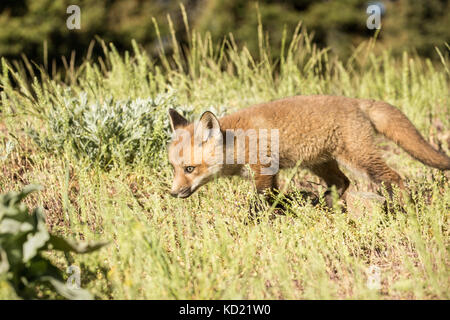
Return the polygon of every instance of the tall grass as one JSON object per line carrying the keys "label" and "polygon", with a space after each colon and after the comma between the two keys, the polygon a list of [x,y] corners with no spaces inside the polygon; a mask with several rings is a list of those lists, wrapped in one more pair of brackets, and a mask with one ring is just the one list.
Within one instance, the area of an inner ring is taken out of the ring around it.
{"label": "tall grass", "polygon": [[[105,54],[97,59],[88,58],[77,68],[70,62],[65,70],[51,74],[43,67],[25,61],[13,63],[1,60],[0,151],[9,150],[5,158],[0,158],[0,191],[15,190],[28,183],[42,183],[46,189],[30,201],[43,204],[47,214],[46,221],[53,232],[76,238],[112,240],[113,244],[92,255],[74,258],[74,263],[82,267],[82,285],[101,298],[134,299],[206,299],[395,298],[449,298],[449,223],[450,190],[446,176],[415,161],[390,144],[382,143],[387,162],[406,177],[416,201],[402,212],[383,213],[380,209],[361,208],[359,215],[333,213],[308,205],[293,204],[286,216],[270,217],[264,214],[258,224],[244,224],[248,214],[247,199],[254,194],[251,182],[236,178],[213,181],[186,200],[171,198],[167,192],[173,175],[165,157],[154,157],[157,167],[143,161],[129,165],[125,160],[107,169],[93,165],[90,157],[80,157],[83,148],[62,147],[51,153],[34,143],[27,133],[31,130],[65,143],[67,136],[57,137],[52,127],[57,119],[49,112],[56,107],[66,117],[73,111],[60,108],[64,99],[77,99],[84,94],[89,104],[154,98],[169,91],[174,92],[179,108],[192,112],[193,117],[208,109],[221,113],[228,113],[251,104],[298,94],[329,94],[382,99],[400,108],[432,143],[448,153],[448,132],[450,126],[448,52],[441,53],[443,64],[435,64],[406,53],[399,60],[386,51],[380,57],[370,53],[375,41],[357,47],[352,58],[344,62],[335,58],[330,50],[319,49],[303,27],[299,26],[293,35],[283,34],[282,57],[270,57],[270,44],[261,26],[257,31],[260,44],[259,56],[253,57],[245,47],[238,47],[231,34],[221,43],[212,43],[211,37],[190,29],[186,22],[189,39],[188,48],[182,48],[172,32],[172,53],[161,51],[158,59],[152,59],[132,41],[132,51],[120,55],[113,45],[99,41]],[[317,194],[324,189],[316,178],[301,170],[295,177],[291,188],[303,188],[309,184]],[[369,270],[374,267],[380,272],[380,288],[367,286]],[[0,298],[14,297],[0,279]],[[357,190],[365,190],[367,184],[352,175]],[[165,111],[150,114],[154,121],[165,120]],[[109,143],[114,150],[122,148],[121,142],[113,139]],[[166,139],[157,140],[157,148],[164,153]],[[62,257],[51,254],[51,259],[64,264]],[[143,129],[144,125],[136,124],[130,131]],[[136,152],[133,147],[125,153]]]}

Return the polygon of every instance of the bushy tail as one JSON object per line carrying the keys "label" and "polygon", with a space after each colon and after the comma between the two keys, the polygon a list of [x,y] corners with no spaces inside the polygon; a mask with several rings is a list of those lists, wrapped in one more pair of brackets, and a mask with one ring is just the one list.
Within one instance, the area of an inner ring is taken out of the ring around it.
{"label": "bushy tail", "polygon": [[450,170],[450,158],[444,154],[437,151],[428,143],[424,139],[415,127],[401,111],[387,103],[383,102],[375,102],[371,103],[367,102],[360,105],[361,110],[367,115],[377,131],[381,133],[396,143],[416,159],[429,166],[442,170]]}

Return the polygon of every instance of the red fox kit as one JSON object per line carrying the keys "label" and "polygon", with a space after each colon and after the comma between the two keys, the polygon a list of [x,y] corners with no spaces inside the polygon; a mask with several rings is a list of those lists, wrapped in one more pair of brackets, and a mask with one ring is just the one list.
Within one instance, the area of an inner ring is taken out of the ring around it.
{"label": "red fox kit", "polygon": [[[383,183],[390,194],[393,186],[404,187],[401,177],[384,162],[374,143],[374,133],[379,132],[395,142],[412,156],[426,165],[443,170],[450,170],[450,158],[432,148],[423,138],[406,116],[390,104],[380,101],[333,96],[315,95],[317,96],[297,96],[252,106],[218,119],[210,112],[205,112],[197,122],[190,123],[173,109],[169,110],[171,126],[174,131],[174,138],[169,147],[169,160],[174,169],[174,177],[171,195],[181,198],[186,198],[216,175],[241,175],[248,164],[254,176],[257,191],[261,193],[277,188],[276,179],[278,168],[294,167],[299,160],[302,167],[307,168],[324,180],[329,188],[335,186],[339,196],[345,199],[345,192],[349,185],[349,180],[340,169],[339,165],[350,167],[366,174],[373,181],[379,184]],[[324,197],[327,203],[331,207],[331,194],[327,192]]]}

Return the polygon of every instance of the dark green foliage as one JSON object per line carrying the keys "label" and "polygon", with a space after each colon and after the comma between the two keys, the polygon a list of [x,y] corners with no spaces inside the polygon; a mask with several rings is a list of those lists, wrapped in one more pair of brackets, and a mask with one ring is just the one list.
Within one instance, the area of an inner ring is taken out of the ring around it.
{"label": "dark green foliage", "polygon": [[[0,56],[12,57],[24,53],[31,58],[41,62],[44,55],[44,41],[46,41],[49,63],[52,58],[60,59],[61,55],[70,56],[72,50],[76,51],[78,55],[84,55],[90,43],[96,35],[100,35],[106,42],[114,42],[119,49],[130,48],[132,38],[143,44],[152,43],[156,38],[155,32],[152,28],[152,15],[165,20],[165,15],[178,9],[178,3],[169,1],[145,1],[137,0],[125,1],[93,0],[79,0],[75,1],[67,0],[9,0],[0,2]],[[66,12],[68,5],[78,5],[81,10],[81,30],[69,30],[66,26],[66,21],[69,16]],[[169,33],[167,26],[160,31],[164,33]],[[101,48],[96,48],[100,52]]]}
{"label": "dark green foliage", "polygon": [[97,250],[106,243],[101,242],[90,244],[75,244],[61,237],[50,234],[47,230],[43,213],[41,207],[35,208],[31,213],[22,201],[28,194],[39,189],[39,186],[29,185],[20,192],[11,192],[0,196],[0,273],[6,273],[8,281],[19,296],[26,299],[35,298],[36,286],[40,284],[49,284],[61,295],[70,299],[91,299],[91,294],[85,290],[70,288],[64,284],[62,272],[41,254],[47,250],[57,250],[65,252],[87,253]]}
{"label": "dark green foliage", "polygon": [[[132,38],[141,44],[153,57],[157,57],[162,46],[167,54],[173,50],[170,38],[171,28],[166,15],[170,15],[173,28],[183,47],[189,41],[179,4],[185,5],[191,31],[210,32],[215,44],[231,33],[238,44],[247,46],[253,55],[259,52],[258,37],[255,33],[258,23],[258,14],[265,29],[265,35],[271,44],[271,55],[276,59],[280,54],[284,27],[289,37],[300,20],[314,36],[315,42],[323,47],[328,46],[342,57],[347,57],[351,54],[353,47],[373,36],[375,31],[366,29],[366,9],[369,3],[381,2],[386,10],[381,20],[382,28],[378,38],[380,49],[390,47],[396,55],[405,49],[414,49],[421,55],[438,59],[434,47],[438,46],[442,48],[446,42],[450,42],[450,3],[446,0],[416,1],[412,0],[382,1],[355,0],[325,1],[297,0],[282,1],[272,0],[255,1],[239,0],[211,0],[205,1],[191,0],[171,1],[109,0],[29,0],[13,1],[0,2],[0,56],[11,58],[23,53],[32,59],[49,67],[54,57],[59,65],[61,55],[69,57],[74,50],[79,61],[88,51],[89,44],[98,35],[107,42],[113,42],[120,51],[130,49]],[[67,7],[72,4],[77,4],[81,9],[81,30],[68,30],[66,26]],[[153,16],[159,24],[161,39],[159,39],[152,20]],[[94,55],[101,53],[102,48],[98,45],[93,48]]]}
{"label": "dark green foliage", "polygon": [[[450,1],[443,0],[416,1],[412,0],[382,1],[353,0],[323,1],[297,0],[283,1],[264,0],[258,2],[262,23],[272,45],[272,56],[277,58],[280,52],[277,48],[281,45],[283,28],[285,25],[289,36],[299,21],[314,35],[314,42],[323,47],[330,47],[336,53],[343,58],[350,56],[354,47],[362,41],[371,38],[376,30],[369,30],[366,26],[367,15],[366,10],[369,3],[383,3],[385,11],[381,18],[382,28],[378,38],[382,48],[389,47],[393,49],[394,53],[399,54],[406,49],[415,49],[420,55],[437,58],[434,47],[438,46],[442,48],[446,42],[450,42]],[[258,26],[256,6],[256,2],[241,0],[212,0],[195,20],[195,24],[201,30],[210,30],[214,39],[221,39],[230,32],[242,43],[246,43],[252,53],[258,52],[258,40],[254,32]]]}

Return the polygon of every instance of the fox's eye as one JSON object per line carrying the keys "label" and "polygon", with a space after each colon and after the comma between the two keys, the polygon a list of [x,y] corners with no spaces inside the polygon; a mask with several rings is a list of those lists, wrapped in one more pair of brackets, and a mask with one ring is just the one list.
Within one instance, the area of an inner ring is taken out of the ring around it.
{"label": "fox's eye", "polygon": [[194,171],[195,167],[193,166],[189,166],[185,167],[185,172],[188,173],[192,173]]}

